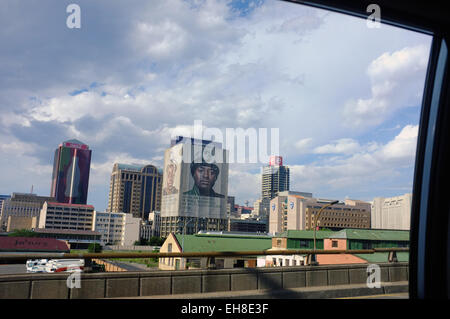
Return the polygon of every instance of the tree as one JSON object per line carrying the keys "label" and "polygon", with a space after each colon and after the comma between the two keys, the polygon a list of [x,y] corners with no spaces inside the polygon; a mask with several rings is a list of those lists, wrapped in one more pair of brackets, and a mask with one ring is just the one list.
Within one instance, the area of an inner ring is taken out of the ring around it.
{"label": "tree", "polygon": [[98,253],[102,252],[102,246],[100,244],[96,243],[90,243],[88,247],[88,252],[91,253]]}
{"label": "tree", "polygon": [[147,239],[143,238],[140,238],[140,240],[134,242],[135,247],[136,246],[141,245],[141,246],[146,245],[148,245],[148,243]]}
{"label": "tree", "polygon": [[165,238],[162,238],[154,236],[150,238],[150,245],[155,246],[162,246],[163,242],[164,244]]}
{"label": "tree", "polygon": [[14,231],[8,234],[8,236],[13,237],[38,237],[38,234],[33,231],[25,229],[15,229]]}

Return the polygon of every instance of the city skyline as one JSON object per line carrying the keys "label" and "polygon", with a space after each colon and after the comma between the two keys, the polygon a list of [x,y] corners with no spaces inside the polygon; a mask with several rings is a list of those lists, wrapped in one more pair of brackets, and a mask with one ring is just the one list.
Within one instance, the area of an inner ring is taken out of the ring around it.
{"label": "city skyline", "polygon": [[[248,7],[236,2],[214,1],[195,4],[172,0],[158,4],[138,2],[134,5],[112,3],[107,6],[79,0],[83,21],[80,31],[65,27],[66,11],[63,3],[13,4],[3,19],[11,28],[0,34],[0,38],[6,45],[0,49],[5,75],[0,78],[0,135],[1,169],[0,194],[28,192],[33,185],[34,193],[47,196],[50,192],[54,146],[65,140],[75,138],[87,143],[93,149],[87,202],[103,212],[107,207],[110,177],[114,163],[147,164],[163,167],[163,153],[174,135],[192,135],[193,123],[200,118],[205,126],[217,128],[280,128],[280,154],[291,171],[291,190],[315,193],[317,197],[342,199],[349,198],[369,201],[376,197],[389,197],[411,192],[415,148],[421,99],[431,37],[385,25],[378,29],[368,29],[365,20],[282,2],[268,1],[248,1]],[[228,193],[235,196],[238,203],[253,202],[260,197],[262,164],[230,164]],[[26,56],[33,46],[33,57]]]}

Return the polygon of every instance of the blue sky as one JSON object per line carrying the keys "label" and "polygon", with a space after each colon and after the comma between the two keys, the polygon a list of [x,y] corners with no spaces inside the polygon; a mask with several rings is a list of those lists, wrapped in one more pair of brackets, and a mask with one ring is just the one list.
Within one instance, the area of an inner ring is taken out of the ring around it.
{"label": "blue sky", "polygon": [[[66,28],[66,6],[73,1],[6,1],[0,9],[2,25],[0,32],[0,163],[1,171],[0,194],[30,191],[32,184],[36,193],[47,196],[50,191],[53,152],[61,141],[76,138],[88,144],[93,151],[88,201],[100,210],[106,209],[110,175],[114,162],[162,165],[163,150],[169,146],[171,135],[189,135],[195,120],[202,120],[203,126],[219,128],[280,128],[280,154],[291,168],[291,189],[308,192],[325,198],[371,200],[375,197],[400,195],[411,191],[420,106],[431,40],[429,36],[384,25],[377,29],[368,28],[365,20],[280,1],[179,1],[75,1],[81,8],[81,29]],[[252,202],[260,196],[260,164],[230,164],[229,195],[237,196],[237,203]]]}

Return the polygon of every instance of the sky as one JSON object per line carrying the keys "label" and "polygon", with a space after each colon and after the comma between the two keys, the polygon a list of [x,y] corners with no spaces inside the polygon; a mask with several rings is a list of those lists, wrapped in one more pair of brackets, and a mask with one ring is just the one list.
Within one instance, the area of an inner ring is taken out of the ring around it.
{"label": "sky", "polygon": [[[347,198],[371,201],[375,197],[389,197],[411,192],[421,102],[431,41],[430,36],[382,24],[379,28],[368,28],[366,20],[282,1],[268,0],[249,1],[199,0],[105,1],[70,0],[23,1],[7,0],[0,7],[0,137],[0,194],[32,191],[47,197],[50,191],[54,151],[62,141],[75,138],[89,145],[92,153],[88,200],[99,211],[107,208],[110,177],[114,163],[151,164],[162,167],[163,153],[175,135],[192,136],[194,121],[201,121],[204,128],[231,129],[279,129],[279,154],[290,168],[291,190],[313,193],[314,197],[343,200]],[[230,163],[228,194],[236,197],[237,204],[253,203],[261,194],[261,167],[268,164],[259,160],[255,163]],[[80,6],[81,28],[68,28],[66,7],[73,2]]]}

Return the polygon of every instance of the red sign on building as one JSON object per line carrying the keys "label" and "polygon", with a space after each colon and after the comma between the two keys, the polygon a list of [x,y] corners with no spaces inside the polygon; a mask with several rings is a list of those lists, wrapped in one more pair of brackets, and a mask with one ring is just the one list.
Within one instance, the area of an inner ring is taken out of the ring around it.
{"label": "red sign on building", "polygon": [[283,164],[282,157],[280,156],[271,156],[270,158],[269,165],[272,166],[282,166]]}

